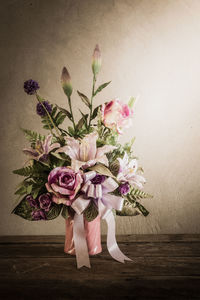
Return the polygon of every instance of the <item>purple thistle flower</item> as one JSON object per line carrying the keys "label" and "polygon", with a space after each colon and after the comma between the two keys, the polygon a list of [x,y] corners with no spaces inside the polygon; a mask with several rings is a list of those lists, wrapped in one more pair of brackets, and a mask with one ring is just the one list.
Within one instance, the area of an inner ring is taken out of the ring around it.
{"label": "purple thistle flower", "polygon": [[121,195],[125,195],[130,191],[130,187],[128,182],[124,182],[123,184],[122,182],[118,188],[118,190]]}
{"label": "purple thistle flower", "polygon": [[46,218],[45,213],[41,210],[35,210],[37,211],[33,211],[31,214],[34,221],[45,220],[46,220]]}
{"label": "purple thistle flower", "polygon": [[39,208],[39,204],[37,199],[34,199],[32,195],[28,195],[26,198],[26,201],[28,201],[30,206],[33,208]]}
{"label": "purple thistle flower", "polygon": [[94,184],[100,184],[104,182],[106,178],[106,176],[98,174],[90,181]]}
{"label": "purple thistle flower", "polygon": [[38,103],[36,107],[36,111],[39,116],[44,117],[46,114],[46,112],[43,106],[43,104],[50,115],[52,111],[52,107],[47,101],[43,101],[41,105],[41,103]]}
{"label": "purple thistle flower", "polygon": [[31,79],[28,80],[24,82],[24,90],[28,95],[32,95],[36,93],[36,89],[37,90],[40,88],[38,82],[35,81]]}

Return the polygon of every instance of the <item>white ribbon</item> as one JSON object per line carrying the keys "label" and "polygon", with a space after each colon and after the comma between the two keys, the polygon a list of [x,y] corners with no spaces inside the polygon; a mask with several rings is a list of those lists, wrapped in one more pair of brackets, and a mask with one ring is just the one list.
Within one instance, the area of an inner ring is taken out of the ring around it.
{"label": "white ribbon", "polygon": [[98,198],[98,207],[101,218],[106,220],[108,229],[107,236],[107,247],[110,254],[114,259],[120,262],[124,263],[125,260],[132,261],[122,253],[117,244],[115,234],[115,221],[112,210],[113,208],[117,210],[122,210],[124,198],[109,194],[111,192],[117,188],[117,183],[110,177],[105,180],[102,184],[93,185],[90,180],[96,176],[96,172],[92,171],[85,174],[86,176],[86,182],[82,189],[87,197],[91,197],[90,199],[80,196],[73,202],[71,206],[75,210],[73,235],[75,246],[76,257],[77,263],[77,267],[80,268],[83,266],[90,268],[90,264],[87,243],[85,233],[84,225],[83,212],[87,207],[92,200],[91,198]]}
{"label": "white ribbon", "polygon": [[130,259],[122,253],[118,246],[116,241],[115,230],[115,219],[113,213],[111,209],[107,209],[103,204],[102,201],[99,201],[99,206],[98,204],[100,214],[102,219],[105,219],[107,223],[108,232],[107,233],[107,247],[110,254],[114,259],[124,264],[125,260],[129,261],[133,261]]}
{"label": "white ribbon", "polygon": [[85,233],[84,223],[83,214],[78,215],[77,212],[74,217],[73,237],[74,238],[75,250],[76,254],[77,268],[81,268],[81,267],[85,266],[89,268],[91,267],[89,257],[88,250]]}

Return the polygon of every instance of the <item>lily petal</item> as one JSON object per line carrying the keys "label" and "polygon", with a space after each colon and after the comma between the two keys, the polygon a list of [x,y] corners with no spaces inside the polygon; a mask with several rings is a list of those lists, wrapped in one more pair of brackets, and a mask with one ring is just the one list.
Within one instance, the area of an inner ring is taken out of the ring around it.
{"label": "lily petal", "polygon": [[110,152],[117,148],[117,147],[110,145],[105,145],[105,146],[98,148],[97,151],[96,158],[100,158],[101,157],[105,154]]}
{"label": "lily petal", "polygon": [[51,143],[52,137],[52,136],[50,133],[46,138],[43,144],[43,147],[44,153],[48,154],[49,152],[49,148]]}
{"label": "lily petal", "polygon": [[89,160],[93,160],[95,158],[97,150],[96,148],[96,144],[97,138],[98,136],[96,132],[94,132],[90,134],[86,136],[85,136],[81,142],[80,147],[80,160],[85,161],[85,162]]}
{"label": "lily petal", "polygon": [[55,149],[60,147],[60,144],[59,143],[55,143],[51,145],[50,144],[49,151],[50,152]]}
{"label": "lily petal", "polygon": [[32,149],[24,148],[23,151],[24,154],[31,156],[34,158],[36,158],[40,155],[39,154],[36,150]]}

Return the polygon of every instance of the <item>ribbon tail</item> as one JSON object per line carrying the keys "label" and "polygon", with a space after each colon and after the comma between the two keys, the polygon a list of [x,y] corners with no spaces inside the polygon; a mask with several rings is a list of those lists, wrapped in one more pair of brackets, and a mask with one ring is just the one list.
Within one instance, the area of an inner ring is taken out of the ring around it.
{"label": "ribbon tail", "polygon": [[84,223],[83,214],[79,215],[76,213],[74,217],[73,237],[75,246],[76,257],[77,263],[77,268],[80,268],[84,266],[91,268],[90,263],[89,257],[88,250],[85,233]]}
{"label": "ribbon tail", "polygon": [[133,260],[129,258],[122,253],[117,244],[115,234],[115,221],[114,216],[111,210],[110,211],[110,212],[105,215],[104,218],[106,220],[108,229],[107,238],[107,247],[110,254],[114,259],[122,263],[126,262],[124,260],[131,261]]}

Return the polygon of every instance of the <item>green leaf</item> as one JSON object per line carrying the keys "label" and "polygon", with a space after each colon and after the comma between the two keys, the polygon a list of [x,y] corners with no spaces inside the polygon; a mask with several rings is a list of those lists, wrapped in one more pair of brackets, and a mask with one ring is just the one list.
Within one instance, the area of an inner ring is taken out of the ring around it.
{"label": "green leaf", "polygon": [[66,115],[61,112],[60,111],[57,115],[55,120],[56,126],[60,126],[58,125],[62,124],[66,117]]}
{"label": "green leaf", "polygon": [[57,110],[57,106],[54,106],[51,113],[51,117],[54,118],[56,114]]}
{"label": "green leaf", "polygon": [[18,175],[27,177],[30,176],[37,177],[48,176],[48,172],[50,171],[48,167],[38,162],[35,162],[35,164],[31,166],[26,167],[18,169],[13,171],[13,173]]}
{"label": "green leaf", "polygon": [[77,90],[77,92],[81,99],[84,103],[84,104],[90,108],[91,104],[90,105],[90,101],[87,96],[83,94]]}
{"label": "green leaf", "polygon": [[111,177],[115,178],[115,177],[108,168],[104,165],[100,163],[96,165],[89,168],[91,170],[95,171],[100,174]]}
{"label": "green leaf", "polygon": [[52,155],[60,160],[61,160],[65,161],[66,159],[66,157],[62,156],[63,155],[58,153],[52,152],[51,151],[51,155]]}
{"label": "green leaf", "polygon": [[21,176],[28,176],[32,175],[33,171],[33,167],[31,165],[30,167],[26,167],[14,170],[13,173]]}
{"label": "green leaf", "polygon": [[42,116],[42,123],[44,124],[43,128],[49,130],[51,129],[49,128],[53,129],[53,126],[49,119],[47,115],[46,114],[43,118]]}
{"label": "green leaf", "polygon": [[87,122],[88,114],[83,114],[81,111],[82,117],[83,118],[81,118],[76,126],[77,131],[78,130],[82,129],[82,128],[84,124],[87,128]]}
{"label": "green leaf", "polygon": [[100,92],[107,86],[112,82],[110,81],[108,82],[107,82],[103,84],[98,87],[94,94],[95,97],[96,95],[96,94]]}
{"label": "green leaf", "polygon": [[32,183],[30,186],[29,184],[26,190],[27,194],[31,194],[33,186]]}
{"label": "green leaf", "polygon": [[39,188],[35,188],[34,191],[32,195],[34,199],[36,199],[39,193],[41,188],[37,187]]}
{"label": "green leaf", "polygon": [[77,125],[76,126],[76,130],[80,130],[83,126],[85,124],[85,120],[83,116],[79,121]]}
{"label": "green leaf", "polygon": [[12,212],[13,213],[27,220],[31,221],[33,220],[31,214],[33,210],[30,206],[28,202],[25,198],[23,198],[20,203],[16,206]]}
{"label": "green leaf", "polygon": [[84,215],[85,219],[89,222],[93,221],[98,215],[98,210],[96,206],[93,201],[90,201],[90,203],[86,209],[85,208]]}
{"label": "green leaf", "polygon": [[64,219],[67,219],[69,215],[68,211],[68,207],[65,205],[63,205],[62,213],[61,214]]}
{"label": "green leaf", "polygon": [[60,213],[62,208],[62,205],[60,204],[53,203],[50,209],[46,214],[46,216],[47,220],[50,220],[54,219],[59,216]]}
{"label": "green leaf", "polygon": [[62,112],[71,120],[72,120],[72,116],[70,112],[67,110],[58,106],[59,105],[56,105],[58,109]]}
{"label": "green leaf", "polygon": [[116,160],[112,162],[109,167],[110,169],[110,170],[114,176],[117,176],[119,171],[120,165],[118,160]]}
{"label": "green leaf", "polygon": [[131,97],[128,103],[128,106],[132,109],[134,104],[136,100],[136,98],[132,97]]}
{"label": "green leaf", "polygon": [[122,210],[123,211],[117,211],[117,215],[124,216],[135,216],[139,215],[139,213],[132,205],[128,204],[126,206],[125,204]]}
{"label": "green leaf", "polygon": [[73,128],[69,126],[68,129],[69,132],[73,137],[75,133]]}
{"label": "green leaf", "polygon": [[149,212],[144,206],[137,202],[136,203],[136,207],[141,214],[144,214],[142,215],[146,217],[149,213]]}
{"label": "green leaf", "polygon": [[95,119],[97,116],[99,108],[100,110],[101,105],[100,105],[96,107],[93,112],[91,120]]}
{"label": "green leaf", "polygon": [[153,196],[141,190],[137,189],[133,189],[131,192],[131,196],[136,200],[137,199],[152,198],[153,198]]}
{"label": "green leaf", "polygon": [[26,194],[27,189],[26,188],[25,186],[22,186],[18,189],[17,190],[15,193],[15,195],[20,195],[21,196],[25,194]]}
{"label": "green leaf", "polygon": [[24,128],[20,129],[24,132],[25,136],[30,143],[31,141],[31,146],[34,148],[35,145],[37,140],[41,141],[44,141],[45,140],[45,136],[39,134],[33,131],[26,129],[22,129]]}

